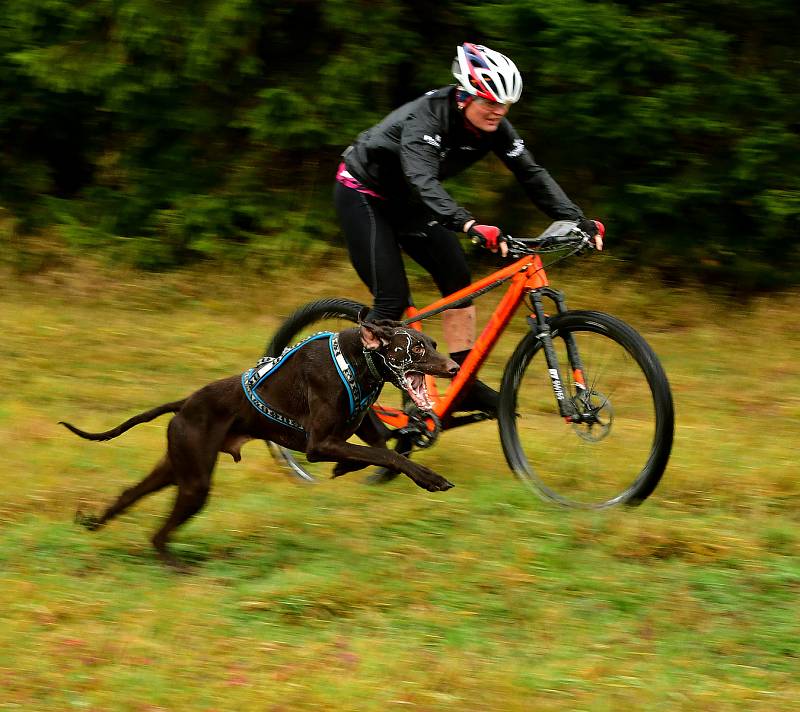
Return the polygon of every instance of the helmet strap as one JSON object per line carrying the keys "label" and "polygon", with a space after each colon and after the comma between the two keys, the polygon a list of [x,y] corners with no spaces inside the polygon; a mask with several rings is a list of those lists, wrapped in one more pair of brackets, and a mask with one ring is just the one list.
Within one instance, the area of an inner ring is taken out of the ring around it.
{"label": "helmet strap", "polygon": [[466,109],[476,98],[460,86],[456,86],[456,103],[458,109],[462,114],[465,127],[471,132],[478,136],[481,136],[481,131],[470,122],[464,113]]}
{"label": "helmet strap", "polygon": [[461,87],[459,85],[456,89],[456,101],[458,109],[462,111],[474,100],[474,96]]}

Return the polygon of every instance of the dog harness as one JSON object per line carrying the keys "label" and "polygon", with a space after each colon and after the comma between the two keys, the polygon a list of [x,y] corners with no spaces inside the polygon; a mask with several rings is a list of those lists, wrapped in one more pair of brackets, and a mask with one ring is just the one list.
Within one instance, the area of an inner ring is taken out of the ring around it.
{"label": "dog harness", "polygon": [[348,395],[349,407],[348,422],[352,422],[374,403],[381,389],[382,383],[366,393],[362,393],[362,389],[356,378],[355,370],[343,355],[339,342],[338,334],[329,332],[319,332],[291,347],[287,347],[279,357],[262,357],[255,366],[242,374],[242,385],[245,395],[253,406],[264,416],[276,422],[302,432],[306,432],[300,423],[273,408],[260,397],[256,391],[270,375],[276,372],[297,351],[312,341],[328,339],[331,357]]}

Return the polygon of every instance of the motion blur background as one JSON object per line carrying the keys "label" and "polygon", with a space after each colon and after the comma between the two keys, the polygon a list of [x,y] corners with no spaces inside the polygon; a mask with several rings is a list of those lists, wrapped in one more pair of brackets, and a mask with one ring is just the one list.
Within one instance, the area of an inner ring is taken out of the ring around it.
{"label": "motion blur background", "polygon": [[[287,248],[308,250],[337,238],[329,199],[338,154],[360,132],[397,105],[451,81],[449,68],[457,43],[481,42],[511,56],[522,71],[525,92],[510,117],[537,157],[588,213],[607,221],[617,257],[655,266],[669,279],[688,274],[741,290],[771,288],[796,282],[800,273],[800,113],[799,13],[793,0],[669,2],[559,0],[360,2],[341,0],[164,2],[159,0],[0,1],[0,231],[5,256],[24,270],[39,270],[54,254],[41,241],[81,252],[102,252],[141,267],[157,269],[182,265],[202,257],[226,257],[262,265]],[[484,221],[521,235],[545,224],[503,169],[489,161],[450,187]]]}

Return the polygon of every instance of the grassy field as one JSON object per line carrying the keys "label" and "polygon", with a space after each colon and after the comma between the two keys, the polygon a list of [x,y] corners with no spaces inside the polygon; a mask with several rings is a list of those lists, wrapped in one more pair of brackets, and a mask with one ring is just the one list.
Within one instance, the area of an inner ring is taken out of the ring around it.
{"label": "grassy field", "polygon": [[[595,513],[561,511],[536,500],[507,470],[493,423],[448,433],[420,458],[457,483],[452,491],[431,496],[403,478],[385,487],[365,486],[362,473],[308,487],[289,480],[259,442],[246,446],[242,463],[221,460],[207,509],[179,532],[174,550],[195,565],[188,576],[171,573],[158,564],[148,540],[172,500],[169,491],[151,497],[97,534],[72,524],[75,508],[99,509],[144,474],[163,450],[165,418],[103,445],[79,440],[56,424],[64,418],[88,429],[103,429],[156,404],[181,397],[212,379],[243,371],[256,360],[268,335],[293,307],[322,295],[366,296],[347,266],[307,265],[304,274],[286,270],[283,283],[249,274],[203,271],[166,275],[113,272],[87,264],[24,279],[3,273],[0,293],[0,709],[47,710],[499,710],[788,710],[800,708],[800,480],[797,462],[800,386],[799,294],[778,296],[745,306],[715,301],[695,290],[667,290],[641,278],[626,283],[601,274],[551,273],[555,286],[566,286],[571,306],[606,310],[636,325],[660,354],[673,386],[678,421],[673,457],[661,486],[641,508]],[[512,333],[489,364],[488,381],[497,384],[504,359],[517,340]],[[478,304],[485,315],[494,298]]]}

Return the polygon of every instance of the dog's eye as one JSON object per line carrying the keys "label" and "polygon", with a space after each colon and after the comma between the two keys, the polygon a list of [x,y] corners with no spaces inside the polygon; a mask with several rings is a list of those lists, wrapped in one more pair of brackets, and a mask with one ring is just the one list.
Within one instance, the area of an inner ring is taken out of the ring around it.
{"label": "dog's eye", "polygon": [[411,350],[413,354],[418,355],[423,355],[425,352],[425,348],[421,344],[417,344],[413,346]]}

